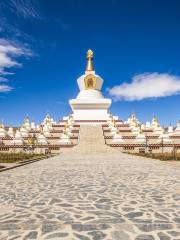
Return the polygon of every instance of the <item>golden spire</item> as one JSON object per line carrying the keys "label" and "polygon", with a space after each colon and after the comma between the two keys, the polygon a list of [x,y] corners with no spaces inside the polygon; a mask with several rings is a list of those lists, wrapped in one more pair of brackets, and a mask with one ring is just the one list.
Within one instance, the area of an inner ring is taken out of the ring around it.
{"label": "golden spire", "polygon": [[90,48],[87,53],[87,57],[85,58],[87,58],[87,62],[86,71],[94,71],[93,61],[93,57],[94,55],[92,50]]}

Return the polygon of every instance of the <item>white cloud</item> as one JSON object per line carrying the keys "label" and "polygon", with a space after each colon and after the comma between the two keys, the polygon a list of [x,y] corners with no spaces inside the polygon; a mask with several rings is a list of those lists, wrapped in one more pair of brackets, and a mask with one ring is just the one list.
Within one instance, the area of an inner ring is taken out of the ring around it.
{"label": "white cloud", "polygon": [[8,82],[8,79],[5,78],[0,76],[0,82]]}
{"label": "white cloud", "polygon": [[9,0],[6,2],[0,2],[0,7],[3,8],[9,9],[12,12],[21,17],[23,16],[25,18],[36,18],[36,19],[40,18],[39,14],[37,10],[37,1],[35,0]]}
{"label": "white cloud", "polygon": [[[6,40],[2,39],[0,39],[0,82],[6,82],[9,80],[3,76],[10,74],[14,74],[6,71],[7,68],[23,66],[15,59],[18,57],[24,55],[31,55],[30,51],[25,49],[23,46],[19,46],[16,44]],[[4,92],[11,91],[13,88],[7,85],[0,85],[0,92]]]}
{"label": "white cloud", "polygon": [[142,74],[134,76],[131,82],[132,83],[124,83],[120,85],[114,87],[110,89],[108,89],[109,94],[116,100],[124,100],[128,101],[141,100],[150,98],[154,98],[170,96],[180,94],[180,76],[171,75],[171,74],[149,73],[144,73],[146,74]]}
{"label": "white cloud", "polygon": [[23,46],[19,46],[15,43],[2,39],[0,39],[0,73],[4,73],[5,75],[5,68],[7,68],[17,66],[21,66],[21,64],[17,62],[14,58],[18,56],[25,55],[26,55],[26,52]]}
{"label": "white cloud", "polygon": [[0,92],[8,92],[12,90],[13,88],[11,86],[5,85],[0,85]]}

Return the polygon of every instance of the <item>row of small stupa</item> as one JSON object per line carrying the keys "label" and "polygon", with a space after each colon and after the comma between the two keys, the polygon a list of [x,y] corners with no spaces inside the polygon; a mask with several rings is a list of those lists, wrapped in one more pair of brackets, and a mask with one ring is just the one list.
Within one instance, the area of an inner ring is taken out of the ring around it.
{"label": "row of small stupa", "polygon": [[[53,135],[51,133],[53,130],[53,128],[57,123],[48,113],[40,125],[36,125],[35,122],[30,122],[29,118],[27,116],[24,120],[23,124],[18,128],[8,127],[9,128],[5,127],[2,123],[0,126],[0,139],[11,139],[10,144],[21,145],[25,142],[23,139],[27,139],[28,137],[32,137],[32,133],[34,133],[34,137],[36,138],[36,143],[39,144],[47,144],[48,142],[47,138]],[[70,138],[72,135],[72,133],[74,122],[71,115],[65,119],[67,120],[60,138],[57,142],[57,144],[71,144]]]}
{"label": "row of small stupa", "polygon": [[[18,128],[6,127],[2,124],[0,126],[0,139],[9,139],[8,144],[13,144],[22,145],[25,139],[26,139],[34,134],[37,144],[48,144],[48,137],[52,136],[54,126],[58,124],[48,113],[40,125],[35,125],[35,123],[30,121],[28,117],[26,117],[22,125]],[[128,125],[131,130],[132,134],[136,136],[137,143],[145,143],[148,130],[152,130],[154,135],[158,136],[159,142],[163,140],[165,142],[171,142],[171,137],[180,135],[180,122],[177,123],[177,127],[170,126],[167,128],[162,127],[159,123],[156,117],[153,118],[151,123],[146,121],[146,124],[142,124],[136,117],[133,113],[125,122],[121,121],[117,124]],[[72,144],[70,139],[72,135],[72,130],[74,129],[74,125],[73,114],[65,118],[63,132],[60,137],[55,144]],[[121,134],[118,130],[114,117],[110,113],[107,122],[108,128],[112,137],[112,143],[123,143],[124,141]]]}
{"label": "row of small stupa", "polygon": [[[158,137],[158,141],[159,143],[163,141],[167,143],[171,143],[172,140],[171,137],[176,136],[180,136],[180,121],[178,122],[176,127],[174,129],[171,125],[167,128],[162,127],[159,123],[157,117],[153,117],[152,122],[146,122],[146,124],[143,124],[137,119],[135,114],[133,114],[124,122],[120,122],[117,124],[123,125],[127,124],[130,128],[132,134],[136,136],[136,142],[139,143],[145,143],[147,140],[147,133],[152,130],[153,135],[157,136]],[[116,125],[116,121],[114,120],[112,115],[109,115],[107,122],[108,126],[108,128],[112,137],[112,143],[116,143],[121,144],[119,143],[124,143],[124,140]]]}
{"label": "row of small stupa", "polygon": [[[40,139],[44,139],[49,136],[50,136],[50,133],[53,129],[53,125],[57,124],[57,123],[48,113],[40,125],[35,125],[35,123],[30,121],[28,117],[26,117],[22,125],[18,128],[8,127],[10,128],[4,127],[3,123],[0,126],[0,138],[3,138],[8,136],[14,139],[16,139],[20,137],[28,137],[30,131],[40,132],[38,138]],[[124,124],[128,124],[130,127],[133,133],[137,134],[137,136],[141,135],[141,137],[145,136],[146,129],[147,130],[153,130],[153,133],[162,137],[168,138],[169,136],[178,134],[179,136],[180,134],[180,122],[177,123],[177,127],[173,128],[173,126],[170,126],[167,128],[162,127],[159,123],[156,117],[153,118],[151,124],[150,122],[146,122],[146,124],[141,124],[139,120],[136,118],[135,114],[133,114],[124,122],[119,122],[123,125]],[[107,123],[111,132],[117,134],[117,131],[116,124],[111,114],[109,114],[109,119],[108,117]],[[71,134],[71,130],[73,129],[74,121],[72,115],[67,119],[67,126],[66,131],[70,137]],[[120,133],[119,136],[120,138]]]}

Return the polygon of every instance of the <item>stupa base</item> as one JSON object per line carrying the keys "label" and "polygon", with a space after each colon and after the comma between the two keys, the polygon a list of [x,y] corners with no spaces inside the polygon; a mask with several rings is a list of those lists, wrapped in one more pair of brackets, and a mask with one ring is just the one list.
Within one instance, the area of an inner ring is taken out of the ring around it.
{"label": "stupa base", "polygon": [[78,99],[73,99],[71,100],[70,101],[70,105],[73,111],[73,117],[75,121],[107,121],[108,117],[108,110],[111,104],[111,100],[109,99],[100,99],[92,101],[84,100],[83,101]]}

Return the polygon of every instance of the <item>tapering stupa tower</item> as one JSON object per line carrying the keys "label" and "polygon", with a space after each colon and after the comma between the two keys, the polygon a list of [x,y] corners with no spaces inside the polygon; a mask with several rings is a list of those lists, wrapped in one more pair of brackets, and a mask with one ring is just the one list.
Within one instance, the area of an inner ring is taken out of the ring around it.
{"label": "tapering stupa tower", "polygon": [[74,115],[74,119],[77,120],[86,122],[91,121],[102,121],[107,120],[108,116],[108,110],[111,105],[111,99],[106,99],[102,94],[101,90],[103,83],[103,79],[95,73],[93,62],[93,52],[92,50],[88,50],[87,55],[87,64],[85,74],[78,78],[77,81],[80,91],[76,99],[71,99],[69,102],[72,109]]}

